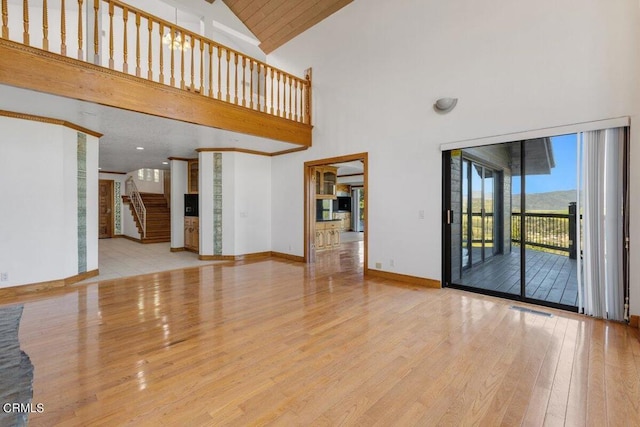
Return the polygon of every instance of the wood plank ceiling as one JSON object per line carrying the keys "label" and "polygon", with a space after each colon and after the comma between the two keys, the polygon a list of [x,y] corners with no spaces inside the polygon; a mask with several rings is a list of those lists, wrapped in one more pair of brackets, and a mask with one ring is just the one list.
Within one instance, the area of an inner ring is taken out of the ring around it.
{"label": "wood plank ceiling", "polygon": [[354,0],[223,0],[235,15],[239,18],[261,43],[260,48],[267,54],[339,10]]}

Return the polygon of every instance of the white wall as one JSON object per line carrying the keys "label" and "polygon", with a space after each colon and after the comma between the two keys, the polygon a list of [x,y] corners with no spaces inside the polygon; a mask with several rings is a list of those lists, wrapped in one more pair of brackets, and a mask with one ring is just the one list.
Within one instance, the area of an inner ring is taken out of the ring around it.
{"label": "white wall", "polygon": [[235,249],[234,254],[239,255],[271,251],[271,197],[272,193],[271,184],[271,157],[253,155],[242,153],[233,153],[235,160],[235,178],[234,211]]}
{"label": "white wall", "polygon": [[177,160],[170,160],[171,176],[171,205],[170,209],[171,213],[171,248],[184,248],[184,194],[188,193],[187,182],[187,161]]}
{"label": "white wall", "polygon": [[127,173],[125,180],[129,177],[132,177],[139,192],[146,193],[164,194],[164,170],[148,169],[142,169],[144,178],[145,179],[139,179],[139,174],[140,170],[134,171]]}
{"label": "white wall", "polygon": [[[223,151],[222,156],[222,255],[241,255],[271,251],[271,157]],[[214,206],[213,187],[213,152],[200,152],[199,156],[200,224],[200,255],[214,255],[214,237],[213,210]]]}
{"label": "white wall", "polygon": [[[77,131],[61,126],[25,120],[0,117],[0,192],[4,200],[0,209],[0,273],[8,273],[8,280],[0,282],[0,287],[37,283],[68,278],[78,274],[77,153]],[[97,249],[98,233],[98,139],[87,135],[87,197],[87,271],[98,269],[98,253]]]}
{"label": "white wall", "polygon": [[[269,62],[299,75],[306,67],[313,67],[313,148],[304,152],[273,158],[273,187],[284,191],[273,194],[272,217],[273,250],[303,255],[303,161],[365,151],[369,153],[369,268],[381,261],[384,270],[441,280],[441,143],[628,115],[636,118],[639,108],[638,76],[640,72],[640,8],[637,0],[606,1],[547,0],[536,2],[505,0],[486,2],[463,0],[452,2],[413,0],[398,2],[373,0],[354,2],[269,55]],[[640,314],[640,250],[632,254],[632,313]],[[457,108],[447,116],[434,113],[432,103],[443,95],[460,98]],[[640,241],[640,214],[632,217],[632,239]],[[639,190],[632,189],[633,212],[640,212]],[[632,182],[640,182],[640,168],[632,168]],[[640,135],[633,129],[632,147],[638,147]],[[389,208],[390,198],[406,202]],[[418,220],[418,210],[425,210],[425,220]],[[636,154],[631,161],[640,162]]]}

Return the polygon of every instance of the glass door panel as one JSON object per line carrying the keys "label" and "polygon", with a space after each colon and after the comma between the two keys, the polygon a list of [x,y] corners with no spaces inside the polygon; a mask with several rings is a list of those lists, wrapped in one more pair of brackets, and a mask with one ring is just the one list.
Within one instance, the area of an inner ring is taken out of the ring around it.
{"label": "glass door panel", "polygon": [[577,194],[577,147],[576,134],[529,140],[525,141],[524,155],[525,195],[524,226],[521,232],[526,254],[525,286],[524,293],[526,298],[544,301],[548,303],[573,306],[577,306],[577,288],[576,259],[570,246],[574,239],[570,234],[571,226],[575,227],[576,215],[570,215],[570,206],[576,202]]}
{"label": "glass door panel", "polygon": [[[470,222],[470,195],[469,190],[470,186],[469,179],[469,172],[470,162],[466,160],[461,162],[462,167],[461,188],[455,189],[452,199],[455,200],[461,199],[461,209],[458,216],[461,220],[461,267],[464,268],[468,268],[471,264],[471,260],[470,256],[472,240],[470,234],[471,229]],[[454,222],[456,216],[454,214]]]}
{"label": "glass door panel", "polygon": [[494,202],[494,192],[495,188],[494,171],[484,168],[484,181],[483,204],[484,210],[483,214],[484,250],[484,260],[492,256],[493,256],[495,248],[494,239],[495,234],[494,231],[495,227],[494,224],[495,220],[494,215],[495,211]]}
{"label": "glass door panel", "polygon": [[469,191],[471,195],[471,210],[470,214],[471,218],[471,240],[472,246],[470,256],[472,265],[483,261],[484,232],[483,221],[483,167],[471,162],[470,171],[471,175]]}

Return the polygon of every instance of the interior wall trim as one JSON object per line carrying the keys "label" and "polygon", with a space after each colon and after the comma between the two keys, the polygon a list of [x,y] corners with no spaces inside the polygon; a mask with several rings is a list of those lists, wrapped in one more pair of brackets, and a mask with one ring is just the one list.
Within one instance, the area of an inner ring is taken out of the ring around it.
{"label": "interior wall trim", "polygon": [[68,277],[64,279],[21,285],[13,286],[4,288],[0,288],[0,303],[4,303],[3,299],[10,299],[16,297],[32,294],[43,291],[62,288],[72,285],[86,279],[100,275],[99,274],[99,270],[97,269]]}
{"label": "interior wall trim", "polygon": [[371,269],[365,269],[365,275],[367,276],[378,277],[382,278],[411,284],[424,287],[438,289],[442,288],[441,282],[437,280],[408,275],[384,271]]}
{"label": "interior wall trim", "polygon": [[563,125],[552,127],[498,135],[458,141],[440,144],[440,150],[444,151],[482,146],[531,139],[548,137],[597,130],[630,126],[630,116],[621,117]]}
{"label": "interior wall trim", "polygon": [[636,315],[631,315],[629,325],[632,327],[636,328],[640,328],[640,316]]}
{"label": "interior wall trim", "polygon": [[[0,116],[18,119],[27,120],[63,126],[98,138],[101,138],[103,135],[99,133],[75,124],[64,120],[57,119],[29,114],[10,111],[4,110],[0,110]],[[105,173],[119,173],[117,172],[102,172]]]}
{"label": "interior wall trim", "polygon": [[[287,154],[295,152],[307,150],[310,147],[304,146],[271,153],[257,150],[253,150],[240,148],[229,147],[213,148],[199,148],[194,151],[201,152],[237,152],[256,155],[271,157]],[[168,158],[171,160],[189,160],[191,159],[175,158]]]}

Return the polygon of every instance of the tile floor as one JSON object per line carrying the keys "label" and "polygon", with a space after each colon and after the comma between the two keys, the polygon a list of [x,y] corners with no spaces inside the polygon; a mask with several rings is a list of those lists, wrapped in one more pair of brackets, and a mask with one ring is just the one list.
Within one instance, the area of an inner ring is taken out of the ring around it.
{"label": "tile floor", "polygon": [[79,283],[85,284],[100,281],[120,278],[190,267],[194,267],[226,262],[228,261],[202,261],[198,259],[198,255],[189,251],[175,252],[170,252],[170,243],[141,244],[124,238],[99,239],[99,275],[85,280]]}
{"label": "tile floor", "polygon": [[[202,261],[198,259],[198,255],[189,251],[175,252],[170,252],[170,243],[141,244],[124,238],[99,239],[99,275],[85,280],[78,283],[84,284],[107,280],[184,268],[201,266],[229,262],[227,261]],[[340,240],[345,243],[363,240],[364,233],[350,232],[343,232]]]}

